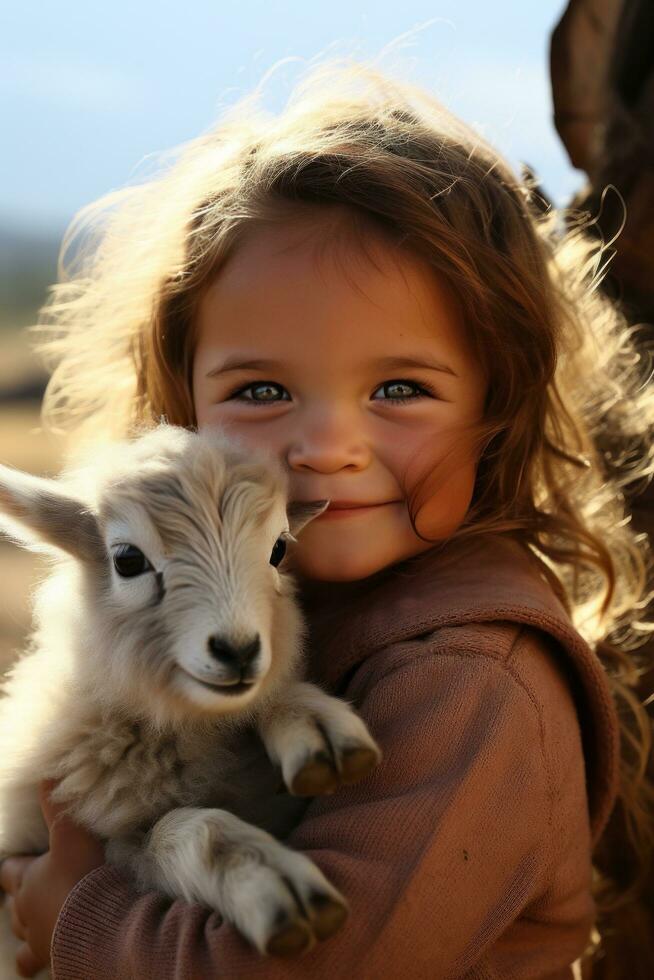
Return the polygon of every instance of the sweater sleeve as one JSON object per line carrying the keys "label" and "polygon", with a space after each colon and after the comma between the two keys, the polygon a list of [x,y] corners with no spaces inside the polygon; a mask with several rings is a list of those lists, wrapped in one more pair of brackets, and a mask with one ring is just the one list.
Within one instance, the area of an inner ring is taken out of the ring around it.
{"label": "sweater sleeve", "polygon": [[485,952],[543,888],[550,850],[551,804],[537,706],[508,668],[488,657],[465,654],[445,654],[424,648],[368,685],[357,708],[381,746],[385,758],[374,774],[359,784],[313,800],[286,843],[308,855],[349,900],[351,913],[341,931],[294,960],[260,956],[218,914],[152,893],[137,895],[127,877],[106,865],[90,873],[71,892],[59,917],[51,948],[55,980],[195,980],[212,978],[284,980],[409,976],[414,980],[450,976],[487,976],[482,967]]}

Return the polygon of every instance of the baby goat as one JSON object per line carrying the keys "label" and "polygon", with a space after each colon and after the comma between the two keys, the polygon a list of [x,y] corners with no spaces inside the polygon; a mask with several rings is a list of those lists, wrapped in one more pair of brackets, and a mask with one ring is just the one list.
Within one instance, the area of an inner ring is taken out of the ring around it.
{"label": "baby goat", "polygon": [[[49,777],[59,781],[52,798],[67,804],[70,816],[106,841],[106,860],[133,874],[141,890],[152,889],[215,909],[262,953],[292,955],[333,934],[347,916],[347,903],[309,858],[274,839],[257,801],[268,796],[264,812],[274,826],[273,800],[281,802],[279,769],[290,794],[310,797],[360,779],[380,761],[380,750],[351,706],[302,681],[302,648],[305,632],[291,577],[280,565],[287,540],[324,509],[327,503],[287,505],[287,479],[273,460],[247,452],[216,432],[198,434],[164,423],[129,442],[114,444],[51,481],[0,466],[0,523],[24,547],[51,554],[54,565],[34,596],[34,628],[27,651],[9,673],[0,705],[0,855],[44,852],[49,842],[38,801],[38,782]],[[269,758],[254,776],[252,749],[263,745]]]}

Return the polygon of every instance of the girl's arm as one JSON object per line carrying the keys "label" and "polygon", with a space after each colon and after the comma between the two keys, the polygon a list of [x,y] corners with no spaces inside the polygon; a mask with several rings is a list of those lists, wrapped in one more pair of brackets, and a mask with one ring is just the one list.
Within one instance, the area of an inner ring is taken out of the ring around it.
{"label": "girl's arm", "polygon": [[[541,706],[505,665],[484,655],[434,652],[428,644],[402,644],[401,665],[394,664],[398,649],[376,653],[376,678],[361,699],[358,709],[385,753],[382,765],[362,783],[314,800],[286,843],[307,853],[350,901],[352,914],[340,932],[294,961],[261,957],[214,913],[151,893],[139,896],[124,876],[106,865],[88,874],[69,895],[57,923],[51,948],[55,980],[170,980],[214,977],[283,980],[311,976],[317,980],[349,975],[365,977],[405,975],[417,980],[442,976],[494,977],[483,967],[487,953],[512,923],[549,888],[555,842],[551,827],[553,796],[545,740],[567,738],[544,727]],[[544,962],[550,973],[571,963],[584,948],[593,918],[584,890],[569,900],[555,934],[548,932],[545,956],[560,955],[560,963]],[[543,924],[525,915],[508,970],[520,975],[521,955],[533,967],[533,956],[543,942]],[[581,787],[567,778],[568,792],[584,797],[583,774]],[[583,772],[583,759],[573,757],[570,772]],[[561,757],[581,752],[573,738]],[[578,735],[573,707],[570,731]]]}
{"label": "girl's arm", "polygon": [[16,965],[20,976],[32,977],[49,963],[51,939],[59,913],[70,891],[86,874],[104,863],[104,846],[102,841],[77,826],[65,814],[65,804],[54,804],[49,795],[57,781],[51,780],[42,783],[40,789],[41,808],[49,831],[50,850],[38,856],[13,856],[0,863],[0,887],[6,893],[5,902],[14,933],[22,942],[16,957]]}

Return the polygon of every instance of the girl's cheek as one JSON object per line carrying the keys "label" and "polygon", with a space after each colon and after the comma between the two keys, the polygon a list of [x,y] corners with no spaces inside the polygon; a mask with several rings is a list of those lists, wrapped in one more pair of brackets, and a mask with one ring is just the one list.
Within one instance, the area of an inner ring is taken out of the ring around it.
{"label": "girl's cheek", "polygon": [[431,540],[444,540],[456,531],[464,521],[472,499],[476,473],[476,465],[471,462],[453,471],[449,477],[423,505],[416,515],[415,522],[418,532]]}

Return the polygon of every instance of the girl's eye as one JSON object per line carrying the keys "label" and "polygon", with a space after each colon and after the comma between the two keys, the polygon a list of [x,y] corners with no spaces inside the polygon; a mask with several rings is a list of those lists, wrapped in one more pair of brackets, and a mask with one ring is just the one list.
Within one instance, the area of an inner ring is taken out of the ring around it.
{"label": "girl's eye", "polygon": [[[279,383],[268,381],[264,381],[249,384],[235,391],[229,396],[229,400],[237,400],[246,401],[253,405],[272,404],[291,400],[287,391]],[[424,397],[437,397],[435,392],[427,384],[401,379],[396,379],[383,383],[376,391],[384,390],[384,398],[373,398],[373,400],[384,400],[399,404],[418,400]]]}
{"label": "girl's eye", "polygon": [[[282,386],[274,382],[265,381],[250,384],[239,389],[230,396],[230,400],[240,400],[247,401],[253,404],[265,404],[276,403],[283,400],[290,400],[290,397],[278,397],[279,392],[284,392],[288,396],[288,394]],[[245,392],[251,392],[250,396]]]}
{"label": "girl's eye", "polygon": [[140,549],[133,545],[129,544],[120,544],[114,554],[113,559],[114,566],[118,574],[122,577],[129,578],[139,576],[152,568],[146,557]]}
{"label": "girl's eye", "polygon": [[278,567],[285,555],[287,546],[285,541],[282,537],[278,538],[273,547],[269,561],[273,567]]}
{"label": "girl's eye", "polygon": [[386,400],[396,403],[406,403],[412,401],[416,401],[424,397],[435,397],[435,393],[430,387],[425,384],[419,384],[413,381],[397,379],[383,383],[376,391],[384,391],[384,399],[376,398],[372,400]]}

